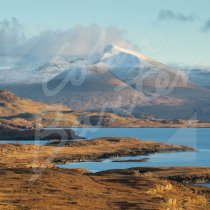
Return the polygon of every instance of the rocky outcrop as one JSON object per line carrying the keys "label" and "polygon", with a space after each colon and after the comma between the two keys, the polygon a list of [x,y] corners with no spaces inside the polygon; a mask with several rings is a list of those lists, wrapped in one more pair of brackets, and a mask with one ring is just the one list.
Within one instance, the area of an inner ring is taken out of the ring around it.
{"label": "rocky outcrop", "polygon": [[7,90],[0,90],[0,100],[12,101],[20,99],[20,98],[16,96],[16,95],[11,92]]}

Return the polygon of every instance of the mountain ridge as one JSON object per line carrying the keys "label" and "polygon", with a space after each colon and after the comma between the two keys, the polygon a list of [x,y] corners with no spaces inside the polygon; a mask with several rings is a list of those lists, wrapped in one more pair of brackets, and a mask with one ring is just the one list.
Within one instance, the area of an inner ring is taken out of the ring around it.
{"label": "mountain ridge", "polygon": [[[23,97],[29,98],[47,103],[60,103],[68,106],[75,110],[97,111],[106,111],[128,113],[137,116],[144,114],[158,118],[190,119],[196,113],[199,120],[210,120],[210,110],[209,106],[210,96],[209,91],[199,87],[186,78],[187,77],[174,68],[169,67],[139,53],[131,50],[121,48],[115,45],[109,45],[100,56],[99,54],[97,59],[88,59],[69,63],[66,61],[65,65],[59,66],[54,66],[53,76],[49,76],[49,80],[38,79],[36,83],[29,83],[2,85],[4,87]],[[42,71],[40,78],[46,73],[52,72],[48,69]],[[52,95],[46,95],[46,90],[44,91],[43,87],[52,93]],[[27,81],[33,81],[33,77],[32,79]],[[58,92],[54,91],[60,89]]]}

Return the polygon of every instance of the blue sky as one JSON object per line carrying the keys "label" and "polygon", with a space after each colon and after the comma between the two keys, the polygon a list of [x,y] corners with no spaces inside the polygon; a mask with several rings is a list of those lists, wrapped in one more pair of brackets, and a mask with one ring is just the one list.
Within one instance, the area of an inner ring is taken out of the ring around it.
{"label": "blue sky", "polygon": [[[146,55],[154,58],[164,63],[171,63],[183,65],[205,65],[210,66],[210,29],[205,31],[202,29],[210,18],[210,1],[208,0],[154,0],[73,0],[20,0],[16,1],[12,0],[0,0],[0,20],[16,17],[20,23],[24,25],[31,33],[35,33],[41,29],[48,28],[72,28],[78,24],[86,26],[93,24],[97,24],[102,27],[113,26],[119,27],[125,30],[125,37],[138,46],[141,52]],[[159,15],[161,10],[166,15],[160,19]]]}

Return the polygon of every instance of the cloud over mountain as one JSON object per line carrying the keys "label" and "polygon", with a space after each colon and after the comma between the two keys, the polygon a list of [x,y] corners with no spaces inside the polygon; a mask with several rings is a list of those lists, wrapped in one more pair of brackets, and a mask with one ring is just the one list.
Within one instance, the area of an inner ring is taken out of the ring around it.
{"label": "cloud over mountain", "polygon": [[3,55],[8,53],[14,50],[20,44],[25,40],[25,36],[22,29],[23,29],[21,24],[20,24],[16,18],[12,18],[11,20],[3,19],[5,20],[0,21],[0,55]]}
{"label": "cloud over mountain", "polygon": [[16,56],[22,59],[25,57],[29,60],[33,58],[39,60],[39,61],[52,59],[52,57],[61,55],[66,56],[88,55],[94,53],[102,51],[107,44],[117,44],[123,47],[131,48],[131,43],[124,38],[125,31],[118,27],[109,27],[103,28],[95,24],[88,26],[77,25],[70,29],[47,29],[41,32],[37,35],[33,35],[29,37],[26,36],[27,27],[20,24],[16,18],[12,18],[11,20],[4,20],[0,22],[0,54],[4,56]]}

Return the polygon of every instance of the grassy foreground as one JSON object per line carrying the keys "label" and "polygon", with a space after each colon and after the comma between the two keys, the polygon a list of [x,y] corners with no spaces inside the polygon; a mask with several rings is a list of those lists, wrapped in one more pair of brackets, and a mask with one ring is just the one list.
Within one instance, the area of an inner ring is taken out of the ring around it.
{"label": "grassy foreground", "polygon": [[113,170],[96,173],[92,173],[84,169],[60,169],[55,167],[55,163],[61,163],[77,161],[82,161],[90,159],[99,161],[103,159],[117,156],[136,155],[143,155],[157,152],[184,151],[192,151],[193,149],[188,147],[175,145],[170,145],[148,141],[140,141],[136,139],[124,138],[113,138],[115,137],[83,141],[70,141],[66,144],[62,146],[57,144],[46,146],[24,145],[18,144],[0,144],[0,209],[11,210],[15,209],[19,210],[22,209],[67,210],[71,209],[76,210],[86,210],[99,209],[103,210],[118,209],[166,210],[179,209],[191,209],[195,210],[199,209],[203,210],[210,209],[210,189],[203,187],[196,187],[191,185],[194,183],[210,182],[210,168],[202,167],[144,167],[120,170]]}

